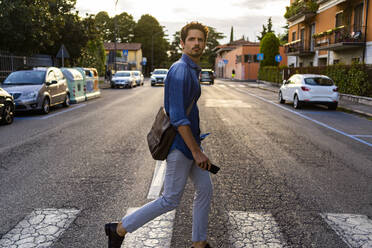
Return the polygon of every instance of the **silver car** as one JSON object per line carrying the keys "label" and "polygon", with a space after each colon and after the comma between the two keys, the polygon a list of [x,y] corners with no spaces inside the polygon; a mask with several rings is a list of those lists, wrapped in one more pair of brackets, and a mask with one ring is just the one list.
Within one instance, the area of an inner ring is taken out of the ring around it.
{"label": "silver car", "polygon": [[113,76],[111,80],[111,88],[120,87],[131,88],[137,86],[136,81],[136,79],[133,71],[117,71]]}
{"label": "silver car", "polygon": [[70,104],[70,97],[67,85],[67,82],[62,73],[61,70],[55,67],[50,67],[46,68],[35,68],[32,70],[23,70],[14,72],[9,75],[2,84],[2,88],[13,96],[15,105],[16,111],[23,111],[38,110],[45,114],[49,114],[50,107],[58,104],[62,104],[67,108]]}
{"label": "silver car", "polygon": [[144,77],[141,71],[133,71],[134,75],[136,79],[136,83],[139,87],[140,86],[144,84]]}

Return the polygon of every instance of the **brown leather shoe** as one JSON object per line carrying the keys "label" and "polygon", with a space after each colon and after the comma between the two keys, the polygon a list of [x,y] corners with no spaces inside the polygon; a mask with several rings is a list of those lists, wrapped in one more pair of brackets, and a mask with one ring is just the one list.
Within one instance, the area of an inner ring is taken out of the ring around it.
{"label": "brown leather shoe", "polygon": [[105,224],[105,232],[108,237],[108,248],[120,248],[122,243],[124,239],[124,237],[119,236],[116,230],[117,230],[117,226],[118,224],[117,222],[115,223],[109,223]]}
{"label": "brown leather shoe", "polygon": [[[213,248],[208,244],[208,242],[204,248]],[[190,248],[195,248],[193,246]]]}

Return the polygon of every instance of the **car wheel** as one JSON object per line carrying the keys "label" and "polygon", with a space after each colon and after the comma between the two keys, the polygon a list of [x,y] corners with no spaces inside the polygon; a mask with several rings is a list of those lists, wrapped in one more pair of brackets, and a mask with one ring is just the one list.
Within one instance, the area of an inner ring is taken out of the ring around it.
{"label": "car wheel", "polygon": [[14,110],[13,106],[9,103],[5,103],[4,112],[3,111],[2,122],[4,124],[11,124],[13,122],[14,118]]}
{"label": "car wheel", "polygon": [[70,95],[68,94],[66,94],[65,99],[63,105],[65,107],[69,107],[70,105]]}
{"label": "car wheel", "polygon": [[328,109],[331,110],[336,110],[337,109],[338,103],[330,103],[332,104],[328,104]]}
{"label": "car wheel", "polygon": [[301,107],[301,100],[300,102],[297,95],[295,95],[294,98],[293,105],[295,109],[300,109]]}
{"label": "car wheel", "polygon": [[44,114],[48,114],[50,110],[50,102],[49,98],[45,97],[47,98],[44,98],[42,105],[41,113],[42,112]]}
{"label": "car wheel", "polygon": [[285,101],[282,96],[282,92],[280,90],[279,93],[279,97],[278,95],[279,103],[284,104],[285,102]]}

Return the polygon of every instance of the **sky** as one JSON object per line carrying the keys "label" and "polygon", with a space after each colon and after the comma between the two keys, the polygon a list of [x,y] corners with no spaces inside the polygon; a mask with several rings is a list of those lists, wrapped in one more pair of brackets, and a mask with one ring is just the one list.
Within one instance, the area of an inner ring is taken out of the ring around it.
{"label": "sky", "polygon": [[273,28],[276,34],[281,33],[285,31],[282,27],[286,25],[286,19],[283,17],[285,12],[285,6],[289,6],[289,0],[188,0],[184,1],[174,0],[117,0],[118,2],[115,11],[115,4],[116,0],[77,0],[76,8],[82,17],[86,14],[96,14],[101,11],[107,11],[110,17],[125,12],[132,15],[136,22],[142,15],[149,14],[156,18],[161,25],[165,26],[165,30],[168,35],[169,40],[172,41],[173,34],[178,31],[187,23],[193,21],[198,21],[204,24],[215,28],[217,32],[225,33],[226,37],[219,42],[222,44],[228,43],[230,39],[230,31],[232,26],[234,31],[234,40],[241,39],[243,35],[251,41],[257,41],[256,37],[262,30],[262,24],[267,25],[268,18],[272,16]]}

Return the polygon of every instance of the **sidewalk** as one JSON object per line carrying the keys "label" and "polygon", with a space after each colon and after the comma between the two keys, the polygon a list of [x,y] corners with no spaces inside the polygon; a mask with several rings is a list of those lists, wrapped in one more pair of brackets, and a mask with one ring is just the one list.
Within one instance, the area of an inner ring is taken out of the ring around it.
{"label": "sidewalk", "polygon": [[[340,98],[338,106],[338,110],[340,110],[346,112],[351,112],[365,116],[371,118],[372,116],[372,98],[363,97],[355,96],[352,95],[340,94]],[[278,92],[280,85],[268,82],[262,81],[258,81],[256,82],[245,82],[248,86],[252,87],[256,87],[261,89],[268,90],[273,92],[278,93]]]}

